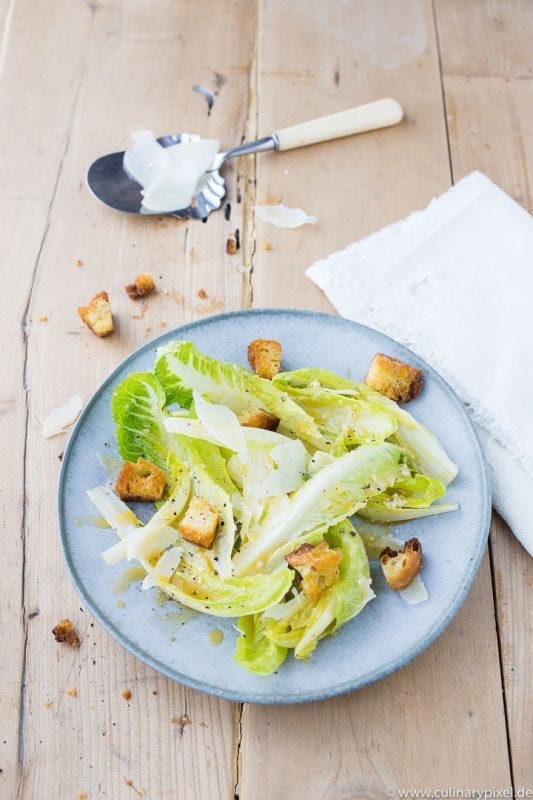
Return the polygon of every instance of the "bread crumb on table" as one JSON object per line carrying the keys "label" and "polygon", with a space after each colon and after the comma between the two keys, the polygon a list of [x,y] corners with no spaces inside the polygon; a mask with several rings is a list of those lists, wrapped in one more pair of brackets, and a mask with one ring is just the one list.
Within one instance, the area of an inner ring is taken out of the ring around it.
{"label": "bread crumb on table", "polygon": [[114,330],[113,321],[108,295],[106,291],[101,291],[95,295],[85,306],[78,307],[78,313],[81,319],[94,334],[102,338],[104,338],[112,334]]}
{"label": "bread crumb on table", "polygon": [[155,291],[155,281],[150,273],[140,273],[135,277],[134,282],[126,286],[125,290],[131,299],[136,300],[147,296]]}
{"label": "bread crumb on table", "polygon": [[44,322],[48,321],[48,316],[44,314],[40,314],[42,315],[39,315],[38,320],[40,322]]}
{"label": "bread crumb on table", "polygon": [[81,259],[77,258],[76,260],[75,258],[74,264],[77,268],[78,267],[82,266],[83,263]]}
{"label": "bread crumb on table", "polygon": [[237,242],[236,238],[234,236],[230,236],[227,240],[226,245],[226,253],[229,255],[235,255],[238,249]]}
{"label": "bread crumb on table", "polygon": [[77,697],[77,692],[76,688],[70,688],[68,689],[67,690],[67,695],[70,697]]}
{"label": "bread crumb on table", "polygon": [[72,622],[68,619],[63,619],[53,628],[52,632],[57,642],[64,642],[70,645],[70,646],[78,648],[80,645],[80,640],[76,633]]}
{"label": "bread crumb on table", "polygon": [[272,245],[268,242],[262,242],[261,245],[262,250],[266,252],[272,250]]}
{"label": "bread crumb on table", "polygon": [[124,689],[121,693],[122,697],[126,700],[130,700],[132,696],[132,693],[130,689]]}
{"label": "bread crumb on table", "polygon": [[203,299],[207,299],[207,292],[205,291],[206,290],[202,288],[198,290],[197,294],[198,298]]}

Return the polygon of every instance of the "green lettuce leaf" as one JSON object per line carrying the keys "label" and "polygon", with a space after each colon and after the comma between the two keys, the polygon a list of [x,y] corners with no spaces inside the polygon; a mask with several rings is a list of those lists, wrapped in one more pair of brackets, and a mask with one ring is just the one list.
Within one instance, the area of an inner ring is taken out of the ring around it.
{"label": "green lettuce leaf", "polygon": [[237,617],[256,614],[277,603],[285,596],[293,581],[293,572],[288,567],[271,574],[259,574],[238,578],[233,577],[221,578],[211,570],[211,566],[203,554],[185,556],[171,579],[156,578],[153,583],[176,600],[189,607],[207,614],[224,617]]}
{"label": "green lettuce leaf", "polygon": [[441,481],[446,487],[457,474],[457,468],[447,455],[435,436],[407,411],[392,400],[380,394],[364,383],[358,383],[322,369],[302,369],[291,372],[280,373],[272,379],[275,384],[280,383],[284,386],[290,385],[294,388],[322,388],[333,390],[342,396],[375,403],[395,416],[397,427],[392,440],[406,450],[413,460],[418,472]]}
{"label": "green lettuce leaf", "polygon": [[237,414],[246,409],[259,408],[268,411],[280,419],[280,432],[299,438],[314,448],[325,450],[327,446],[314,420],[270,381],[261,378],[236,365],[219,361],[197,351],[191,342],[175,341],[158,349],[155,372],[166,394],[167,403],[178,402],[183,405],[191,405],[193,388],[212,402],[225,405]]}
{"label": "green lettuce leaf", "polygon": [[237,621],[237,627],[241,632],[236,644],[234,655],[235,661],[250,672],[261,675],[267,675],[272,673],[282,664],[286,657],[288,649],[277,644],[265,635],[265,628],[266,622],[262,614],[242,617]]}
{"label": "green lettuce leaf", "polygon": [[123,459],[135,462],[139,457],[143,457],[162,468],[166,469],[168,453],[172,450],[172,435],[166,432],[164,424],[167,414],[163,411],[166,401],[166,397],[162,387],[157,378],[150,372],[138,372],[129,374],[116,388],[112,398],[112,414],[116,427],[116,433],[119,452]]}
{"label": "green lettuce leaf", "polygon": [[397,421],[394,414],[379,403],[346,396],[327,388],[315,387],[295,388],[290,382],[275,376],[274,383],[282,389],[315,420],[326,440],[332,443],[336,454],[340,454],[339,447],[346,449],[357,445],[377,443],[384,441],[394,434],[397,428]]}
{"label": "green lettuce leaf", "polygon": [[368,558],[363,540],[350,522],[347,520],[328,530],[326,538],[330,546],[341,551],[342,557],[339,566],[339,581],[332,588],[336,599],[335,612],[335,623],[330,633],[336,632],[343,625],[358,614],[366,604],[374,595],[370,587],[371,581]]}
{"label": "green lettuce leaf", "polygon": [[372,521],[382,523],[406,520],[428,515],[441,513],[457,509],[457,504],[449,503],[433,506],[434,501],[443,497],[446,491],[444,485],[438,480],[420,474],[416,474],[408,478],[403,478],[380,494],[370,499],[366,506],[358,511],[359,515]]}
{"label": "green lettuce leaf", "polygon": [[235,574],[247,574],[266,562],[276,549],[304,533],[327,523],[331,527],[365,506],[370,498],[391,486],[401,477],[405,469],[404,454],[400,448],[390,443],[384,443],[377,445],[363,445],[335,460],[321,469],[290,497],[285,499],[285,508],[272,519],[268,513],[257,530],[249,532],[249,540],[233,558]]}

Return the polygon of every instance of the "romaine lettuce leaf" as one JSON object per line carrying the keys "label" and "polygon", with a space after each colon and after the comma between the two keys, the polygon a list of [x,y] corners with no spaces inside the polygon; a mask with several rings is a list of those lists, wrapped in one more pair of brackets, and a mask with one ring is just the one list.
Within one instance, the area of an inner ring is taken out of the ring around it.
{"label": "romaine lettuce leaf", "polygon": [[273,673],[284,661],[288,652],[287,648],[278,645],[265,635],[265,620],[262,614],[250,616],[242,616],[237,623],[237,627],[241,633],[237,641],[234,653],[234,660],[247,670],[256,674],[265,675]]}
{"label": "romaine lettuce leaf", "polygon": [[116,388],[112,398],[112,414],[116,427],[116,433],[119,452],[123,459],[135,462],[139,457],[143,457],[162,468],[166,469],[168,453],[172,450],[171,434],[167,433],[164,423],[167,416],[163,409],[166,402],[165,393],[157,378],[150,372],[139,372],[128,375]]}
{"label": "romaine lettuce leaf", "polygon": [[321,387],[336,391],[339,395],[367,401],[378,404],[395,416],[397,425],[393,440],[408,452],[414,461],[419,472],[442,482],[446,487],[457,474],[457,467],[449,458],[435,436],[407,411],[392,400],[380,394],[364,383],[358,383],[324,370],[310,368],[281,373],[274,377],[273,382],[285,386],[289,385],[295,388]]}
{"label": "romaine lettuce leaf", "polygon": [[273,523],[267,514],[258,531],[250,531],[249,540],[233,558],[235,575],[242,575],[261,567],[276,549],[306,532],[325,524],[331,526],[343,520],[365,506],[370,498],[391,486],[401,477],[405,467],[403,450],[393,444],[383,443],[379,445],[363,445],[337,459],[320,470],[289,498],[287,512]]}
{"label": "romaine lettuce leaf", "polygon": [[364,518],[377,522],[387,522],[400,521],[428,515],[441,513],[456,509],[458,504],[452,503],[433,505],[434,501],[443,497],[446,491],[444,485],[438,480],[419,474],[415,474],[408,478],[403,478],[380,494],[375,496],[369,500],[365,507],[359,510],[358,514]]}
{"label": "romaine lettuce leaf", "polygon": [[287,567],[270,574],[257,574],[240,578],[221,578],[212,571],[211,566],[203,553],[192,556],[185,556],[171,579],[155,578],[153,583],[176,600],[189,607],[207,614],[224,617],[236,617],[256,614],[279,602],[289,589],[293,579],[293,572]]}
{"label": "romaine lettuce leaf", "polygon": [[379,403],[345,396],[330,389],[312,386],[301,388],[292,387],[290,382],[275,376],[274,383],[282,389],[315,420],[326,440],[336,445],[335,452],[339,452],[339,445],[343,445],[345,449],[362,444],[378,443],[384,441],[394,434],[397,428],[397,421],[394,414]]}
{"label": "romaine lettuce leaf", "polygon": [[166,394],[167,403],[178,402],[182,405],[191,405],[193,388],[214,403],[221,403],[237,413],[250,408],[263,408],[280,419],[280,432],[299,438],[316,449],[328,449],[325,441],[313,419],[270,381],[261,378],[249,372],[240,366],[219,361],[197,351],[191,342],[175,341],[158,349],[155,372]]}

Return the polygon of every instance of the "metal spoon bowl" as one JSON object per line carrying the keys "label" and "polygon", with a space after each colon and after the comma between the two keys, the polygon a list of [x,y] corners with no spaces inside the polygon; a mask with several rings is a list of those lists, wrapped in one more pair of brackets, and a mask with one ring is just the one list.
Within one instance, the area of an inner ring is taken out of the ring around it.
{"label": "metal spoon bowl", "polygon": [[[400,122],[403,116],[403,110],[398,102],[389,98],[380,100],[286,128],[254,142],[244,144],[216,155],[210,170],[206,173],[190,205],[186,208],[167,213],[182,219],[191,218],[205,221],[211,212],[221,206],[225,193],[225,182],[219,171],[226,161],[237,156],[274,150],[286,150],[394,125]],[[142,208],[142,186],[132,179],[123,168],[124,151],[102,156],[92,163],[87,174],[87,183],[90,190],[97,199],[109,207],[125,213],[161,216],[161,212],[150,212]],[[182,133],[160,137],[158,141],[164,148],[182,142],[198,141],[200,136]]]}

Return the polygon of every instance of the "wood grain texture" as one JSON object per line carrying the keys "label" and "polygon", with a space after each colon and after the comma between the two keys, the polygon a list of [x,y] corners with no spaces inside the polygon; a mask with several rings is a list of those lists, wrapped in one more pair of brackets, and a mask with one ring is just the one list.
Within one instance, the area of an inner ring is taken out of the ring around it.
{"label": "wood grain texture", "polygon": [[[533,22],[529,0],[435,0],[439,52],[431,0],[203,0],[118,0],[42,3],[37,0],[4,0],[0,5],[0,185],[3,197],[0,255],[5,291],[0,296],[0,332],[4,346],[4,376],[0,386],[2,544],[7,579],[0,582],[0,797],[5,798],[136,798],[195,800],[233,800],[236,783],[240,800],[280,800],[293,794],[330,800],[383,798],[385,788],[505,787],[531,785],[531,646],[525,628],[531,617],[531,562],[498,518],[491,535],[493,599],[489,558],[485,558],[469,598],[449,629],[422,657],[389,679],[343,698],[300,707],[243,707],[175,685],[132,657],[103,632],[80,603],[67,576],[57,541],[55,486],[66,435],[44,441],[40,424],[50,410],[78,391],[85,400],[124,356],[168,327],[244,304],[332,309],[303,271],[315,260],[424,205],[457,178],[478,167],[532,211],[531,41]],[[127,145],[131,131],[148,126],[160,133],[184,130],[220,138],[222,147],[381,96],[396,96],[407,112],[403,126],[304,150],[242,159],[226,167],[230,219],[215,213],[207,223],[124,217],[98,205],[83,186],[86,167],[98,155]],[[102,288],[109,292],[117,330],[109,340],[98,340],[81,324],[75,309]],[[254,203],[281,201],[318,215],[318,224],[289,232],[256,221]],[[143,269],[153,272],[159,292],[145,301],[131,302],[122,287]],[[50,629],[64,615],[73,619],[82,641],[79,651],[54,643]],[[198,82],[216,92],[212,114],[192,86]],[[236,255],[226,255],[226,239],[238,230],[242,246]]]}
{"label": "wood grain texture", "polygon": [[[531,117],[533,98],[533,81],[516,78],[445,76],[444,83],[449,122],[450,144],[454,174],[457,180],[475,168],[484,172],[528,210],[533,211],[533,125]],[[531,755],[533,751],[533,693],[533,659],[531,629],[533,617],[533,565],[530,557],[514,538],[503,521],[495,516],[491,532],[492,563],[508,724],[514,784],[516,788],[531,785],[533,778]],[[533,64],[533,55],[529,52],[529,58]]]}
{"label": "wood grain texture", "polygon": [[[41,4],[25,2],[16,9],[5,69],[14,72],[25,93],[25,112],[17,111],[29,162],[8,165],[11,192],[31,185],[30,199],[18,203],[12,222],[21,228],[10,263],[23,303],[27,303],[27,367],[29,415],[26,475],[24,606],[28,635],[21,733],[19,798],[49,797],[130,797],[142,789],[147,797],[233,797],[238,706],[194,692],[162,678],[133,658],[101,631],[81,606],[69,582],[57,541],[54,494],[64,436],[44,441],[40,425],[47,412],[78,391],[86,400],[121,358],[148,339],[181,322],[241,305],[243,278],[239,258],[225,255],[226,235],[243,225],[239,204],[235,204],[230,222],[221,212],[206,223],[183,223],[171,218],[127,218],[102,208],[89,195],[83,183],[85,168],[97,154],[128,144],[130,131],[149,125],[159,132],[190,130],[221,138],[224,145],[239,141],[246,125],[247,74],[251,35],[245,2],[200,5],[165,3],[160,15],[152,16],[146,3],[95,5],[57,3],[52,13]],[[81,324],[75,309],[102,288],[108,290],[116,324],[116,333],[106,341],[96,338]],[[145,302],[131,302],[123,288],[139,270],[153,271],[159,292]],[[73,620],[82,640],[79,652],[54,643],[50,628],[65,615]],[[210,117],[204,99],[191,90],[200,81],[219,92]],[[3,131],[6,152],[16,151],[15,132],[5,124]],[[13,678],[19,672],[23,637],[13,657]],[[32,46],[39,48],[30,61],[24,56]],[[128,687],[133,695],[128,703],[120,693]],[[196,47],[200,30],[206,50]],[[17,727],[9,738],[14,741],[16,763]],[[22,453],[23,444],[13,441],[13,448]],[[69,15],[69,31],[61,22]],[[42,96],[50,96],[43,112]],[[44,26],[47,36],[36,36]]]}
{"label": "wood grain texture", "polygon": [[[405,119],[399,126],[288,153],[265,155],[257,163],[257,198],[304,208],[318,217],[318,223],[294,230],[284,230],[256,221],[257,245],[254,263],[254,306],[282,305],[332,310],[322,293],[304,275],[304,270],[317,260],[384,225],[401,218],[449,186],[450,177],[446,154],[446,133],[443,118],[439,75],[430,3],[413,2],[321,3],[264,2],[262,17],[263,52],[258,91],[260,96],[259,129],[261,136],[277,128],[386,96],[396,98],[404,107]],[[387,18],[387,27],[377,21]],[[263,243],[272,247],[264,252]]]}
{"label": "wood grain texture", "polygon": [[442,54],[442,65],[444,74],[472,77],[476,76],[511,77],[527,79],[533,78],[533,64],[531,56],[531,46],[533,34],[533,9],[529,0],[435,0],[436,17]]}
{"label": "wood grain texture", "polygon": [[[263,42],[259,76],[259,127],[261,134],[280,125],[386,95],[397,98],[406,109],[406,123],[400,127],[294,153],[275,155],[257,161],[257,195],[303,208],[319,216],[319,224],[292,231],[279,230],[257,222],[257,245],[253,267],[254,304],[326,308],[328,303],[304,275],[304,269],[317,259],[427,203],[431,197],[450,186],[450,173],[433,16],[430,3],[305,4],[306,15],[299,3],[264,2],[261,20]],[[500,786],[511,786],[489,564],[487,557],[466,605],[447,631],[418,661],[385,681],[338,700],[289,709],[244,707],[239,792],[241,798],[282,798],[296,793],[306,780],[307,798],[383,798],[387,789]],[[284,98],[289,119],[281,119],[280,98]],[[295,42],[291,32],[298,26],[302,35]],[[264,251],[259,243],[266,239],[273,249]],[[376,20],[388,17],[388,26],[378,26]],[[276,763],[276,786],[269,778]],[[311,79],[313,91],[305,90]]]}

